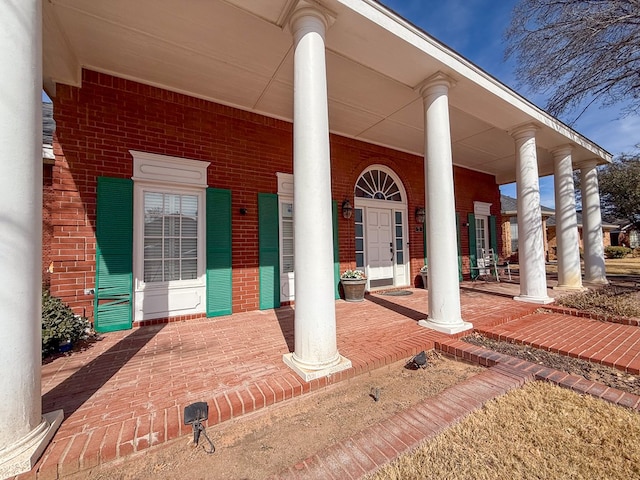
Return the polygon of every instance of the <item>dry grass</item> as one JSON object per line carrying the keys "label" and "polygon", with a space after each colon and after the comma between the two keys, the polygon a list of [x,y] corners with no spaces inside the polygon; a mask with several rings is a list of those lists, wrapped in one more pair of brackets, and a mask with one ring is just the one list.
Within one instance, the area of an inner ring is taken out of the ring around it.
{"label": "dry grass", "polygon": [[404,456],[368,478],[377,480],[446,479],[547,479],[569,478],[592,479],[623,479],[640,478],[640,414],[636,412],[542,382],[533,382],[489,403],[485,407],[426,444],[414,454]]}
{"label": "dry grass", "polygon": [[640,296],[636,290],[612,286],[608,286],[598,290],[592,290],[565,295],[560,297],[556,300],[558,304],[584,311],[600,314],[612,315],[628,317],[640,317]]}
{"label": "dry grass", "polygon": [[[607,275],[640,275],[640,257],[628,257],[621,259],[605,259],[605,267]],[[550,274],[557,274],[557,263],[546,263],[546,272]],[[512,268],[518,268],[518,264],[512,264]],[[582,265],[583,271],[584,269],[584,265]]]}

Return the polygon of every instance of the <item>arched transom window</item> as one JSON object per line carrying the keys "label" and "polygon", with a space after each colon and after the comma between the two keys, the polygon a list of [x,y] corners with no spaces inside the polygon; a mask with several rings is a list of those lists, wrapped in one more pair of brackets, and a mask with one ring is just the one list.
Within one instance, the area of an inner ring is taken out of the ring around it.
{"label": "arched transom window", "polygon": [[383,200],[401,202],[403,201],[401,192],[392,176],[380,169],[372,169],[363,173],[358,180],[355,187],[355,197]]}

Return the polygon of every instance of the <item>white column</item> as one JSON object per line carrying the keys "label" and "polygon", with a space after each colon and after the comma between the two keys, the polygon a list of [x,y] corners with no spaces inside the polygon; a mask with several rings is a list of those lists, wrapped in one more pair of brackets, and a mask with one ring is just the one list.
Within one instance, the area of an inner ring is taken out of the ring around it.
{"label": "white column", "polygon": [[294,181],[295,319],[294,323],[295,352],[284,356],[284,362],[307,381],[351,367],[351,362],[340,356],[337,349],[334,282],[332,209],[327,87],[326,79],[324,35],[329,21],[324,13],[313,7],[299,6],[288,21],[294,37],[294,106],[293,145]]}
{"label": "white column", "polygon": [[572,154],[572,146],[566,145],[552,150],[554,161],[554,183],[557,253],[558,275],[558,285],[554,288],[565,290],[582,289],[581,265],[580,260],[578,227],[576,211],[575,188],[573,177]]}
{"label": "white column", "polygon": [[4,68],[0,80],[0,142],[3,158],[0,162],[0,204],[2,208],[0,214],[0,338],[4,339],[0,352],[0,479],[31,470],[62,420],[62,411],[43,416],[41,410],[41,299],[42,152],[42,117],[41,97],[42,79],[41,0],[12,0],[0,2],[0,16],[3,20],[0,32],[0,64]]}
{"label": "white column", "polygon": [[584,259],[585,269],[585,284],[591,286],[607,285],[604,257],[604,250],[599,189],[598,185],[597,160],[581,163],[580,168],[582,207]]}
{"label": "white column", "polygon": [[520,279],[520,295],[514,298],[519,301],[545,304],[553,301],[547,294],[543,226],[540,203],[540,193],[535,134],[537,128],[533,123],[518,128],[511,132],[516,144],[517,217],[518,223],[518,244]]}
{"label": "white column", "polygon": [[454,82],[444,74],[438,73],[425,81],[419,89],[424,101],[425,121],[425,157],[424,162],[426,191],[425,196],[427,239],[427,256],[429,260],[428,283],[428,304],[429,314],[428,319],[419,321],[419,325],[450,334],[457,333],[472,328],[472,323],[464,322],[461,315],[458,267],[457,236],[454,188],[449,116],[448,91]]}

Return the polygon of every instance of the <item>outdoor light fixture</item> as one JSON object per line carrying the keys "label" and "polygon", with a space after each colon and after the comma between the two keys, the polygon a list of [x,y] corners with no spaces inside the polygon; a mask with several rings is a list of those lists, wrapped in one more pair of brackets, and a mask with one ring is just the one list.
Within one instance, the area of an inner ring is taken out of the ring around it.
{"label": "outdoor light fixture", "polygon": [[247,215],[248,211],[246,207],[245,209],[244,207],[239,209],[239,213],[243,216]]}
{"label": "outdoor light fixture", "polygon": [[345,200],[342,204],[342,212],[343,216],[345,219],[349,219],[352,217],[353,213],[353,208],[349,200]]}
{"label": "outdoor light fixture", "polygon": [[415,213],[415,218],[418,223],[423,224],[424,224],[425,220],[426,213],[424,208],[422,207],[417,207]]}
{"label": "outdoor light fixture", "polygon": [[204,451],[210,454],[215,452],[215,448],[213,443],[209,438],[201,422],[208,420],[208,404],[205,402],[196,402],[184,408],[184,425],[192,425],[194,437],[193,443],[197,446],[199,442],[200,433],[203,433],[205,437],[211,446],[212,449]]}

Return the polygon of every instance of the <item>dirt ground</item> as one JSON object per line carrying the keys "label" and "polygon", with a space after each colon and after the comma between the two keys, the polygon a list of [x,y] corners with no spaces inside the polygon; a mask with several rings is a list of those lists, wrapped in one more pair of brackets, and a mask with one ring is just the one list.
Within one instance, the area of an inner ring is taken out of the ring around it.
{"label": "dirt ground", "polygon": [[640,395],[640,377],[629,374],[603,365],[534,348],[530,346],[487,338],[475,332],[461,340],[501,353],[506,354],[573,374],[582,376],[589,380],[598,382],[617,389],[638,395]]}
{"label": "dirt ground", "polygon": [[[178,439],[168,444],[150,449],[120,462],[100,466],[89,472],[85,471],[70,479],[108,480],[121,480],[169,478],[194,480],[199,479],[262,479],[278,473],[322,449],[363,429],[421,400],[435,395],[447,388],[479,372],[483,368],[454,361],[430,351],[427,368],[412,370],[405,368],[405,362],[400,362],[324,389],[308,396],[279,404],[230,422],[208,428],[207,433],[217,447],[215,453],[208,455],[202,448],[209,445],[202,436],[198,449],[192,446],[191,436]],[[375,390],[379,388],[379,400],[374,400]]]}

